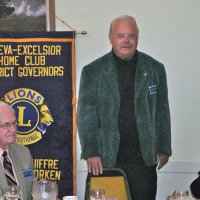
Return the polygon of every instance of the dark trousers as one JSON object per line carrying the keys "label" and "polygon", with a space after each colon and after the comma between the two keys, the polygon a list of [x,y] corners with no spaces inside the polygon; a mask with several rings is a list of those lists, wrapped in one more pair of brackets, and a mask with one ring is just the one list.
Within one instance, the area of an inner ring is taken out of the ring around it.
{"label": "dark trousers", "polygon": [[154,200],[156,199],[157,185],[157,178],[156,165],[152,166],[149,167],[143,164],[140,166],[130,165],[132,164],[126,165],[119,165],[119,164],[116,166],[124,170],[127,176],[127,178],[129,186],[132,199],[133,200]]}

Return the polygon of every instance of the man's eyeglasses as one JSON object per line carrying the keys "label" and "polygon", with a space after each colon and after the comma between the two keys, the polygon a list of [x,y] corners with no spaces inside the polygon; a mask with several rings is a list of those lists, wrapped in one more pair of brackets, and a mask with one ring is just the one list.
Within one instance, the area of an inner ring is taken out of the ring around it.
{"label": "man's eyeglasses", "polygon": [[12,126],[17,127],[17,125],[18,125],[16,121],[15,121],[11,123],[8,122],[4,124],[0,125],[0,127],[4,129],[8,129]]}

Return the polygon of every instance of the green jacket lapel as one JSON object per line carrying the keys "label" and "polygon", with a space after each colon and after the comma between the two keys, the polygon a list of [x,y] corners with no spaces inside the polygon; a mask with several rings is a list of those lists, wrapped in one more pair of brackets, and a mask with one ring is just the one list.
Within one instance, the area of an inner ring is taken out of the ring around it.
{"label": "green jacket lapel", "polygon": [[137,100],[140,94],[148,75],[148,71],[145,66],[146,66],[143,59],[141,59],[142,56],[140,52],[138,52],[137,63],[136,68],[135,83],[135,102],[137,102]]}
{"label": "green jacket lapel", "polygon": [[116,95],[117,99],[118,103],[120,98],[119,95],[118,78],[117,70],[116,69],[114,60],[112,56],[112,53],[109,53],[105,60],[103,64],[104,69],[102,70],[110,86]]}

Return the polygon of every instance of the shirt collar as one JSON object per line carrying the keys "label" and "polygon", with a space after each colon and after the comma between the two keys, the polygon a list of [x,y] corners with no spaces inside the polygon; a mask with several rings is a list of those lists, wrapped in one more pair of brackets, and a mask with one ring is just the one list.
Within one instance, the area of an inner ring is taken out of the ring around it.
{"label": "shirt collar", "polygon": [[1,158],[4,151],[6,151],[9,156],[9,152],[7,147],[5,150],[0,147],[0,158]]}

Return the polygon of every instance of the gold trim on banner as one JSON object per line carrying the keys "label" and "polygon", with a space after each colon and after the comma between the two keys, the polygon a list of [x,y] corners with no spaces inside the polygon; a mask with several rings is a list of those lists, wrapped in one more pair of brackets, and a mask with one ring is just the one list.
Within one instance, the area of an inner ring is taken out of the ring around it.
{"label": "gold trim on banner", "polygon": [[76,177],[77,179],[76,173],[76,169],[77,165],[76,160],[76,128],[76,106],[77,102],[76,93],[76,87],[75,64],[75,33],[74,36],[74,40],[72,42],[72,97],[73,121],[73,137],[72,135],[73,141],[73,192],[75,196],[77,192],[76,183]]}

